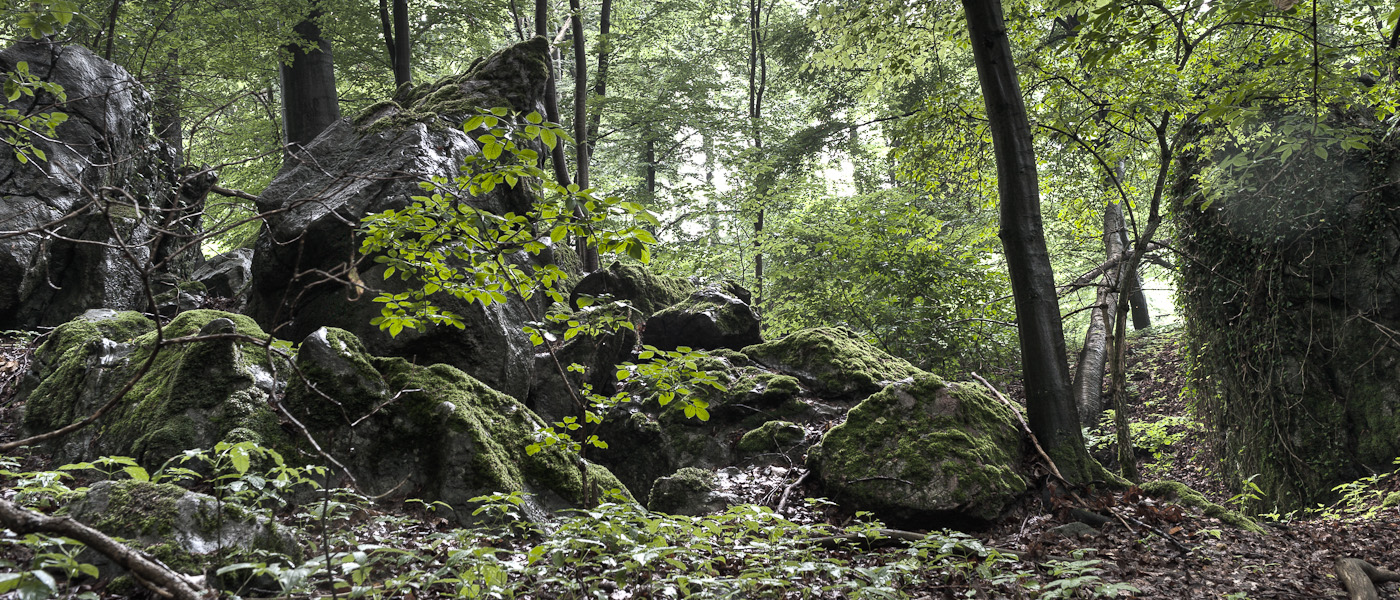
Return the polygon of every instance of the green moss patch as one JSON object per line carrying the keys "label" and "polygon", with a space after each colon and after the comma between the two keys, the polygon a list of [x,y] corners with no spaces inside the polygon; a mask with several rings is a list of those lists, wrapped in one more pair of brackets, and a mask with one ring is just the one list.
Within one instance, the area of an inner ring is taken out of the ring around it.
{"label": "green moss patch", "polygon": [[1258,533],[1262,533],[1264,529],[1251,519],[1238,512],[1207,500],[1203,494],[1182,483],[1174,481],[1159,480],[1144,483],[1139,486],[1144,494],[1166,500],[1173,500],[1185,506],[1201,509],[1204,514],[1236,528]]}
{"label": "green moss patch", "polygon": [[858,398],[877,392],[888,383],[912,377],[923,372],[906,361],[892,356],[868,344],[855,333],[845,328],[814,328],[795,332],[778,340],[744,348],[742,353],[755,361],[774,370],[795,376],[822,398]]}
{"label": "green moss patch", "polygon": [[745,454],[753,454],[778,451],[793,446],[802,442],[805,436],[805,432],[801,426],[788,421],[770,421],[757,428],[745,433],[736,446],[737,450]]}
{"label": "green moss patch", "polygon": [[1018,472],[1023,439],[1009,410],[973,384],[946,384],[934,374],[917,374],[910,383],[892,385],[866,399],[850,411],[846,422],[830,430],[808,454],[808,465],[835,500],[873,512],[891,522],[945,523],[951,525],[980,525],[994,520],[1028,485]]}

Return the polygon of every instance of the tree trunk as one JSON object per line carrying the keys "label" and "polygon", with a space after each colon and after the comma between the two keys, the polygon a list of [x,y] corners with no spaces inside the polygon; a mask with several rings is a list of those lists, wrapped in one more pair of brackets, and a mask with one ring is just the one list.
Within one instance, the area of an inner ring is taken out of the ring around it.
{"label": "tree trunk", "polygon": [[1084,445],[1066,361],[1066,353],[1054,279],[1043,232],[1038,191],[1038,176],[1031,133],[999,0],[962,0],[996,156],[1001,218],[1000,230],[1014,295],[1030,426],[1062,473],[1071,483],[1093,480],[1097,470]]}
{"label": "tree trunk", "polygon": [[[1091,311],[1089,324],[1073,380],[1073,390],[1082,426],[1091,427],[1095,425],[1103,408],[1103,380],[1111,346],[1109,341],[1113,333],[1114,317],[1117,313],[1117,269],[1106,269],[1095,299],[1096,307]],[[1121,204],[1109,201],[1104,209],[1102,238],[1107,260],[1122,256],[1125,246],[1121,234],[1124,224]]]}
{"label": "tree trunk", "polygon": [[[571,15],[570,19],[573,37],[575,77],[574,119],[574,133],[576,141],[576,182],[581,190],[587,190],[589,186],[589,158],[590,148],[588,130],[587,95],[588,97],[586,45],[582,21],[580,0],[570,0]],[[577,251],[583,271],[587,273],[598,270],[599,259],[597,245],[588,243],[587,239],[579,238]]]}
{"label": "tree trunk", "polygon": [[113,46],[116,35],[115,29],[122,2],[122,0],[113,0],[112,4],[110,8],[105,29],[106,37],[105,47],[102,55],[104,59],[111,61],[113,53]]}
{"label": "tree trunk", "polygon": [[[1128,284],[1128,297],[1132,314],[1134,329],[1139,330],[1151,327],[1150,313],[1142,287],[1138,271],[1136,269],[1129,274],[1130,280]],[[1122,247],[1127,248],[1129,244],[1126,224],[1123,225],[1119,235]],[[1119,210],[1121,221],[1121,206]]]}
{"label": "tree trunk", "polygon": [[393,60],[393,67],[395,82],[395,88],[399,89],[412,84],[411,73],[411,42],[407,0],[393,0],[394,47]]}
{"label": "tree trunk", "polygon": [[[761,151],[763,147],[761,124],[763,97],[766,85],[766,57],[763,46],[762,23],[762,0],[749,0],[750,49],[749,62],[749,115],[753,139],[753,148]],[[768,192],[768,176],[759,174],[755,191],[758,208],[754,224],[754,267],[755,285],[753,306],[757,310],[761,310],[763,301],[764,278],[764,260],[762,240],[765,217],[764,203]],[[762,152],[757,154],[762,161]]]}
{"label": "tree trunk", "polygon": [[321,15],[319,8],[313,8],[312,12],[293,28],[296,34],[316,47],[307,53],[298,44],[289,44],[283,47],[293,58],[280,66],[282,86],[284,137],[287,144],[308,144],[330,124],[340,117],[331,45],[323,36],[316,21]]}
{"label": "tree trunk", "polygon": [[[594,90],[595,96],[600,99],[606,96],[606,85],[610,67],[610,58],[611,0],[601,0],[600,13],[598,47],[599,53]],[[598,136],[601,124],[602,106],[596,106],[590,115],[588,131],[588,153],[590,157],[595,155]]]}

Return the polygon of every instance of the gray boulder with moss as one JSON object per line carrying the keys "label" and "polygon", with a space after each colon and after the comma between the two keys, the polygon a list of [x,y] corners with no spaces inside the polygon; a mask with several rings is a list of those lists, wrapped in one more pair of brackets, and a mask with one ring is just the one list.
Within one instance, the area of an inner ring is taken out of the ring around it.
{"label": "gray boulder with moss", "polygon": [[735,495],[718,490],[716,483],[716,474],[708,470],[692,467],[685,467],[668,476],[657,479],[650,492],[647,505],[650,510],[676,515],[696,516],[722,511],[739,502]]}
{"label": "gray boulder with moss", "polygon": [[[534,376],[535,352],[520,326],[535,319],[519,299],[487,308],[448,297],[433,299],[444,308],[464,317],[466,330],[431,325],[426,332],[406,331],[394,338],[370,324],[384,305],[373,301],[379,290],[398,292],[415,283],[384,279],[385,267],[368,260],[357,261],[359,242],[355,229],[365,215],[408,206],[411,196],[423,194],[418,184],[432,177],[454,178],[465,158],[481,152],[476,137],[460,128],[473,111],[505,106],[523,113],[544,111],[543,98],[548,72],[548,42],[539,38],[504,49],[475,64],[468,72],[404,92],[394,100],[372,106],[356,119],[335,122],[306,147],[295,149],[284,168],[258,199],[259,212],[271,212],[255,246],[248,311],[258,322],[280,337],[299,340],[325,325],[356,332],[373,354],[409,357],[420,363],[440,362],[456,366],[496,389],[523,399]],[[496,214],[527,212],[534,200],[524,187],[502,186],[487,194],[462,199],[473,206]],[[521,253],[512,260],[550,262],[548,251],[535,257]],[[544,308],[537,299],[532,307],[538,316]]]}
{"label": "gray boulder with moss", "polygon": [[[48,450],[57,461],[76,462],[109,455],[131,456],[151,470],[186,450],[228,442],[256,441],[289,457],[322,460],[298,427],[275,412],[271,402],[280,402],[325,451],[347,467],[363,492],[447,502],[463,522],[471,521],[472,497],[497,492],[523,491],[531,494],[526,510],[537,519],[549,511],[584,504],[586,493],[578,463],[555,446],[530,456],[526,450],[543,421],[519,402],[448,365],[420,366],[403,359],[371,356],[352,333],[324,327],[303,340],[293,363],[255,342],[223,338],[165,346],[118,406],[96,423],[60,439]],[[53,430],[92,413],[119,390],[151,355],[154,324],[137,313],[95,312],[57,328],[36,353],[35,369],[21,394],[26,401],[25,427],[32,433]],[[163,329],[166,339],[189,336],[242,334],[256,340],[268,338],[251,319],[240,315],[202,310],[183,313]],[[586,465],[590,487],[604,490],[625,487],[602,466]]]}
{"label": "gray boulder with moss", "polygon": [[892,524],[909,527],[980,526],[995,520],[1028,486],[1019,472],[1023,438],[1010,411],[973,384],[947,384],[937,376],[920,372],[909,382],[894,384],[867,398],[849,412],[846,422],[831,429],[808,454],[808,465],[831,498],[850,507],[868,510]]}
{"label": "gray boulder with moss", "polygon": [[685,279],[654,274],[642,266],[615,262],[607,268],[587,274],[574,287],[570,295],[570,306],[576,306],[581,296],[601,297],[606,296],[614,300],[625,301],[637,311],[638,323],[644,322],[649,316],[685,299],[695,290],[696,286]]}
{"label": "gray boulder with moss", "polygon": [[663,350],[673,350],[679,347],[687,347],[699,349],[740,348],[761,343],[760,322],[757,315],[749,305],[738,297],[715,288],[709,288],[695,291],[687,298],[654,314],[646,320],[642,336],[645,343]]}
{"label": "gray boulder with moss", "polygon": [[894,357],[864,341],[855,333],[847,329],[822,327],[797,331],[777,340],[743,348],[743,353],[755,362],[773,370],[794,376],[817,395],[826,399],[859,399],[879,391],[889,383],[909,378],[922,372],[905,360]]}
{"label": "gray boulder with moss", "polygon": [[[269,519],[254,514],[235,504],[218,502],[213,496],[189,491],[172,484],[122,480],[97,482],[65,508],[67,516],[109,535],[119,537],[174,569],[185,573],[201,574],[208,568],[216,568],[243,558],[255,559],[255,553],[283,554],[296,561],[301,549],[294,532]],[[90,552],[83,560],[92,562],[106,576],[117,574],[121,570],[98,553]]]}

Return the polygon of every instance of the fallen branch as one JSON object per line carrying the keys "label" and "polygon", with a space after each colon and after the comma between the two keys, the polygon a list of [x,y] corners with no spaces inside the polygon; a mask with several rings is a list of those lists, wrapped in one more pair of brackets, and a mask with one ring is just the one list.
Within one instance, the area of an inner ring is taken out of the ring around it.
{"label": "fallen branch", "polygon": [[56,534],[71,538],[102,554],[134,575],[136,579],[157,595],[183,600],[201,600],[215,597],[216,593],[204,589],[198,583],[133,549],[94,529],[67,517],[52,517],[26,509],[7,500],[0,499],[0,520],[4,526],[18,534],[24,534],[40,532]]}
{"label": "fallen branch", "polygon": [[227,188],[215,185],[210,188],[210,192],[229,197],[233,197],[253,201],[258,201],[258,196],[252,194],[241,190]]}
{"label": "fallen branch", "polygon": [[1360,559],[1338,557],[1335,561],[1335,570],[1340,581],[1348,593],[1349,600],[1379,600],[1379,595],[1375,584],[1400,581],[1400,573],[1378,568]]}
{"label": "fallen branch", "polygon": [[775,513],[781,514],[786,505],[788,499],[792,491],[802,483],[807,478],[811,471],[809,470],[803,472],[799,478],[791,484],[786,487],[775,510]]}
{"label": "fallen branch", "polygon": [[[911,531],[881,528],[862,533],[851,533],[812,538],[810,542],[827,549],[838,549],[854,544],[866,549],[873,549],[908,545],[922,541],[930,535]],[[982,548],[1017,560],[1032,561],[1028,552],[983,545]],[[961,545],[955,545],[952,549],[966,555],[971,556],[975,554],[975,549]],[[1044,561],[1055,560],[1068,561],[1073,559],[1063,556],[1045,556]]]}
{"label": "fallen branch", "polygon": [[1062,475],[1054,462],[1045,451],[1017,408],[983,377],[974,372],[970,375],[988,388],[1000,402],[1010,409],[1020,425],[1023,431],[1029,438],[1038,454],[1042,458],[1053,475],[1062,482],[1068,483]]}

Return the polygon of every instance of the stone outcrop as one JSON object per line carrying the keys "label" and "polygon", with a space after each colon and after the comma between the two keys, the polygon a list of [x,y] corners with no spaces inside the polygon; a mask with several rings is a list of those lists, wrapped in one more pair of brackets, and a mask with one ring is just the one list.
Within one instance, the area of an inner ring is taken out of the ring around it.
{"label": "stone outcrop", "polygon": [[748,304],[737,296],[716,288],[707,288],[695,292],[685,299],[657,312],[646,320],[642,336],[643,342],[663,350],[673,350],[679,347],[710,350],[723,348],[738,349],[761,343],[759,317]]}
{"label": "stone outcrop", "polygon": [[[460,521],[471,521],[472,497],[498,492],[528,491],[527,512],[539,519],[549,511],[582,504],[585,493],[578,464],[556,446],[531,455],[526,450],[542,420],[518,402],[448,365],[418,366],[403,359],[372,356],[355,336],[340,329],[319,329],[302,341],[293,361],[255,342],[226,337],[163,347],[121,406],[95,424],[59,440],[46,451],[55,461],[74,462],[110,455],[130,456],[151,471],[187,449],[213,447],[216,443],[253,441],[289,456],[318,456],[299,429],[285,417],[291,414],[326,451],[349,469],[361,491],[374,496],[389,493],[450,503]],[[57,328],[36,354],[34,372],[20,394],[26,401],[25,427],[31,432],[49,431],[91,413],[124,385],[150,357],[155,324],[135,312],[95,311]],[[267,337],[249,317],[196,309],[179,315],[162,331],[167,339],[196,335],[241,335],[260,340]],[[624,487],[605,468],[589,464],[589,484],[604,490]],[[274,400],[287,409],[286,415],[275,412]]]}
{"label": "stone outcrop", "polygon": [[22,61],[37,78],[63,86],[67,101],[59,101],[46,92],[23,97],[5,106],[27,115],[55,110],[68,116],[57,129],[57,142],[34,137],[29,140],[48,160],[19,161],[9,146],[0,155],[0,329],[58,325],[92,308],[145,309],[150,305],[142,283],[142,272],[156,263],[165,263],[154,275],[157,282],[181,280],[201,261],[198,250],[181,249],[197,231],[205,187],[193,186],[182,194],[173,166],[173,152],[149,132],[150,97],[128,72],[81,47],[42,42],[22,42],[0,52],[0,68],[11,71]]}
{"label": "stone outcrop", "polygon": [[1009,410],[973,384],[947,384],[936,376],[920,373],[907,382],[893,384],[869,397],[849,412],[846,422],[829,430],[808,454],[808,465],[827,493],[836,501],[870,511],[893,525],[926,527],[984,525],[997,518],[1028,485],[1018,472],[1024,440]]}
{"label": "stone outcrop", "polygon": [[889,383],[911,377],[920,371],[906,361],[892,356],[870,345],[853,332],[844,328],[815,328],[796,332],[777,340],[744,348],[743,353],[759,364],[776,371],[793,376],[812,389],[815,394],[824,398],[857,400],[880,390]]}
{"label": "stone outcrop", "polygon": [[[423,194],[418,184],[432,177],[454,178],[464,159],[481,151],[475,136],[461,131],[462,123],[476,111],[500,107],[543,114],[543,96],[548,73],[546,40],[536,39],[503,50],[475,64],[467,73],[408,91],[395,100],[370,107],[358,119],[335,122],[307,146],[296,151],[257,202],[260,211],[279,211],[268,218],[256,244],[248,312],[278,337],[301,339],[324,325],[354,331],[373,354],[409,357],[420,363],[449,363],[496,389],[521,399],[526,398],[535,363],[534,350],[520,327],[534,318],[519,299],[485,308],[448,297],[434,298],[442,307],[464,317],[466,328],[432,327],[424,333],[405,331],[395,338],[369,324],[383,306],[373,301],[379,290],[401,291],[406,283],[383,277],[385,267],[360,257],[356,227],[365,215],[408,206],[411,196]],[[526,212],[534,200],[525,190],[502,185],[484,195],[462,199],[476,207],[497,214]],[[539,256],[517,255],[513,261],[549,261],[548,252]],[[533,306],[536,316],[543,313],[538,299]]]}

